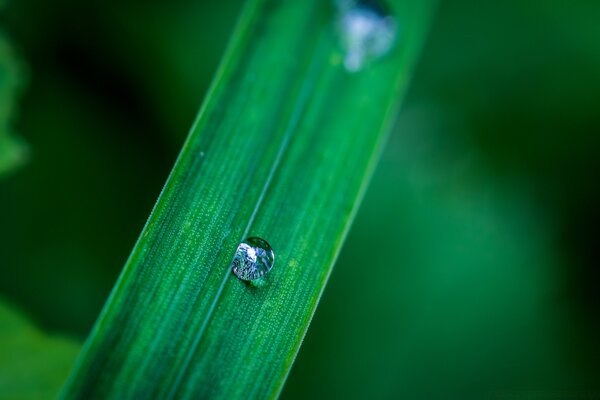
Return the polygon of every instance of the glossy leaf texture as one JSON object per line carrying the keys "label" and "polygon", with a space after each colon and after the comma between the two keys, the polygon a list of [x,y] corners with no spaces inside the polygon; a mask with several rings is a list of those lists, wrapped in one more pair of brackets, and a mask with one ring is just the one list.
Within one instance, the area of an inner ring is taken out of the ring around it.
{"label": "glossy leaf texture", "polygon": [[[397,37],[390,52],[365,64],[360,70],[350,70],[344,65],[345,53],[339,22],[339,10],[333,3],[321,1],[249,0],[219,72],[171,174],[117,284],[89,338],[63,394],[65,398],[265,398],[278,396],[298,351],[406,87],[430,19],[431,1],[399,0],[389,2],[389,12],[396,19]],[[241,281],[232,274],[231,263],[239,243],[252,235],[268,240],[275,253],[275,266],[260,285]]]}

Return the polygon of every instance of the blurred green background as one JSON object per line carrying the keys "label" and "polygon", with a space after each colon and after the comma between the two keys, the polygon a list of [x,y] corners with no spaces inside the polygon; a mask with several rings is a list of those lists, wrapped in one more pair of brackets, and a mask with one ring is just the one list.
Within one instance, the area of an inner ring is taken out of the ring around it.
{"label": "blurred green background", "polygon": [[[600,262],[600,1],[490,1],[442,0],[401,113],[282,395],[284,399],[309,398],[506,398],[527,392],[567,398],[588,394],[600,399]],[[14,0],[3,5],[0,20],[3,38],[0,44],[0,116],[11,115],[10,124],[0,123],[0,161],[14,159],[14,167],[0,176],[0,394],[21,392],[23,398],[49,397],[68,368],[100,310],[159,193],[212,78],[240,10],[242,0],[100,1],[57,0],[52,2]]]}

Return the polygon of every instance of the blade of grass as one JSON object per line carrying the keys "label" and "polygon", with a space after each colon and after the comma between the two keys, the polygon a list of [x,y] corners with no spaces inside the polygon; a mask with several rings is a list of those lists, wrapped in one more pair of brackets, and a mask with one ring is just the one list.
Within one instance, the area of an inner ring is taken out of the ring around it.
{"label": "blade of grass", "polygon": [[[345,68],[332,4],[321,1],[250,0],[213,86],[160,197],[88,341],[64,391],[65,398],[137,398],[274,397],[279,393],[294,359],[363,192],[422,41],[431,8],[431,2],[398,0],[389,3],[400,24],[400,36],[394,51],[361,71],[350,73]],[[263,285],[246,284],[231,275],[230,264],[238,244],[247,236],[260,236],[270,242],[276,253],[275,267]]]}

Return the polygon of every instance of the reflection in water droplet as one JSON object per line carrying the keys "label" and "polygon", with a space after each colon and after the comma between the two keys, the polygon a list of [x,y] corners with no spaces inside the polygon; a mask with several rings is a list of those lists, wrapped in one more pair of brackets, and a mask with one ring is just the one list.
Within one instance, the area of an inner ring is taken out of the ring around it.
{"label": "reflection in water droplet", "polygon": [[238,247],[232,263],[232,269],[234,274],[239,278],[246,281],[250,281],[258,279],[262,277],[272,269],[274,262],[274,253],[270,245],[263,239],[256,237],[251,237],[243,241]]}
{"label": "reflection in water droplet", "polygon": [[347,70],[353,72],[360,70],[371,61],[386,54],[391,48],[397,35],[397,21],[380,2],[369,0],[337,0],[337,6],[339,13],[338,27],[345,52],[344,64]]}

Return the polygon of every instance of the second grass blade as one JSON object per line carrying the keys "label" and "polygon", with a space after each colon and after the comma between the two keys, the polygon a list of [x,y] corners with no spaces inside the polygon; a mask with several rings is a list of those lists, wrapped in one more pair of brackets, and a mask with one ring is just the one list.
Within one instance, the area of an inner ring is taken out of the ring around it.
{"label": "second grass blade", "polygon": [[[212,89],[153,212],[111,296],[87,342],[63,395],[68,398],[195,398],[274,397],[279,393],[297,352],[369,176],[385,132],[406,83],[428,22],[431,4],[425,1],[397,0],[389,4],[398,32],[392,51],[375,61],[363,56],[364,65],[348,64],[348,47],[344,47],[338,18],[341,9],[321,0],[250,0]],[[275,267],[262,286],[244,283],[231,274],[230,264],[238,244],[247,236],[259,236],[270,242],[276,253]],[[376,8],[376,15],[383,18],[382,9]]]}

